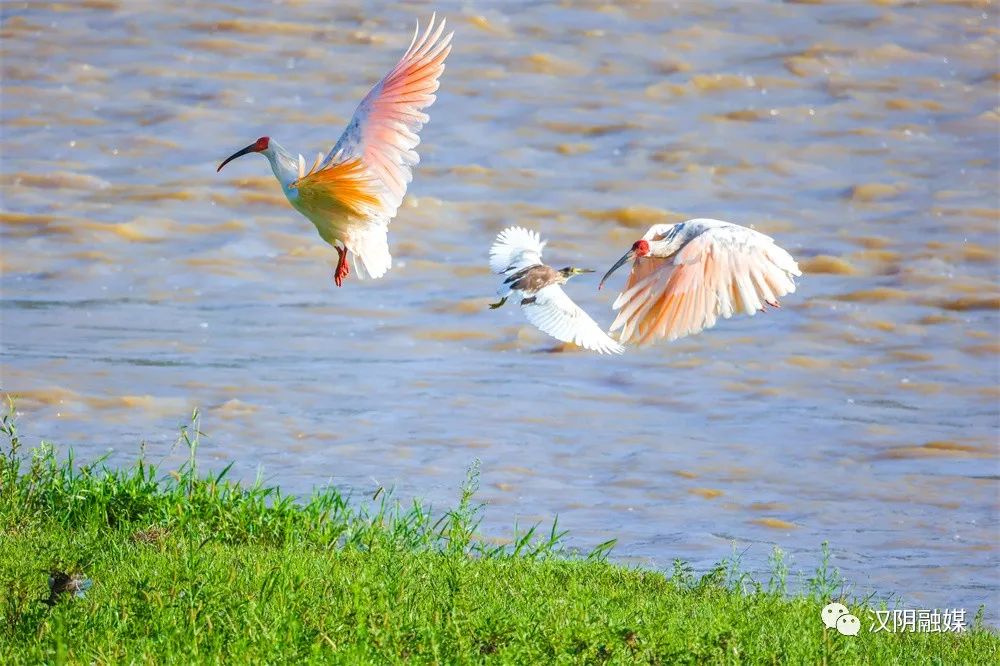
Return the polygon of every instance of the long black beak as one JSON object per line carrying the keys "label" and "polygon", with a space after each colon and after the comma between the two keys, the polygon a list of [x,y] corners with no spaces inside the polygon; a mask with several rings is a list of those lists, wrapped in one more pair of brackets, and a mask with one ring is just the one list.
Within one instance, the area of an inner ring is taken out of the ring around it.
{"label": "long black beak", "polygon": [[240,150],[229,157],[221,163],[217,170],[217,173],[227,164],[233,160],[244,155],[256,152],[256,143],[248,146]]}
{"label": "long black beak", "polygon": [[598,288],[600,290],[603,286],[604,282],[608,279],[608,277],[623,265],[632,260],[635,255],[635,251],[630,249],[626,254],[622,256],[602,278]]}

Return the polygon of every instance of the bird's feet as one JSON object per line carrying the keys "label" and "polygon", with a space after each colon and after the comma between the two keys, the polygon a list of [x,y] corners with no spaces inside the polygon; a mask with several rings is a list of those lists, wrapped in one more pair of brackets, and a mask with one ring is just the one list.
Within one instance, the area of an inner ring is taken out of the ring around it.
{"label": "bird's feet", "polygon": [[489,304],[489,308],[492,309],[497,309],[504,305],[507,299],[507,297],[502,297],[499,302]]}
{"label": "bird's feet", "polygon": [[344,280],[350,273],[349,267],[347,261],[347,248],[335,247],[339,257],[337,266],[334,273],[334,279],[335,283],[338,287],[342,286]]}

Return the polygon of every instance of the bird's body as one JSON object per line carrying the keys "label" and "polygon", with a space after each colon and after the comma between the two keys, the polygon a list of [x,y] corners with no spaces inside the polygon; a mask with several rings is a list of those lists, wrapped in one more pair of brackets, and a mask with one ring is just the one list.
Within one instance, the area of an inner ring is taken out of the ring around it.
{"label": "bird's body", "polygon": [[339,257],[335,278],[338,287],[349,273],[347,258],[351,257],[357,273],[375,278],[382,276],[392,267],[387,235],[389,222],[396,214],[412,178],[412,167],[420,161],[415,149],[419,142],[417,134],[429,118],[423,111],[433,103],[450,48],[452,33],[443,36],[445,20],[436,26],[433,17],[422,36],[418,27],[410,46],[395,67],[373,87],[356,109],[347,127],[331,151],[324,157],[318,156],[309,170],[302,155],[295,156],[269,137],[263,137],[225,160],[218,169],[241,155],[259,153],[265,156],[291,205],[314,224],[322,239],[337,249]]}
{"label": "bird's body", "polygon": [[554,284],[560,285],[566,283],[573,273],[565,273],[543,264],[538,264],[512,272],[504,281],[502,289],[509,291],[519,291],[527,295],[533,295],[547,286]]}
{"label": "bird's body", "polygon": [[518,227],[510,227],[499,233],[490,251],[490,267],[495,272],[505,277],[497,291],[500,301],[490,305],[494,309],[501,307],[511,295],[519,298],[521,308],[530,323],[556,339],[602,353],[622,353],[622,347],[608,336],[560,287],[572,277],[592,270],[569,267],[557,270],[541,262],[541,256],[544,245],[537,233]]}
{"label": "bird's body", "polygon": [[801,276],[797,262],[768,236],[739,225],[712,219],[694,219],[682,223],[654,225],[605,275],[601,284],[621,265],[632,260],[632,270],[626,286],[612,305],[618,313],[610,331],[621,330],[619,342],[642,345],[660,338],[671,340],[697,333],[714,325],[719,317],[728,318],[740,312],[752,315],[768,306],[779,307],[778,299],[795,291],[794,277]]}

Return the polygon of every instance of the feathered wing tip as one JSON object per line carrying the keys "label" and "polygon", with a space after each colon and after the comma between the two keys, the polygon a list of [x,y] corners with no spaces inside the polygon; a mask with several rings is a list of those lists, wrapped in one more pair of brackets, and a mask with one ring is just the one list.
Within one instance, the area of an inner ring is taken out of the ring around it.
{"label": "feathered wing tip", "polygon": [[444,19],[435,25],[436,17],[434,13],[422,35],[418,23],[411,44],[396,65],[373,90],[376,95],[366,99],[363,139],[366,162],[385,184],[391,202],[398,207],[412,178],[412,168],[420,162],[416,149],[420,142],[418,134],[430,118],[424,110],[435,102],[440,77],[445,69],[445,61],[451,50],[452,33],[443,35],[446,24]]}
{"label": "feathered wing tip", "polygon": [[391,268],[392,260],[388,245],[387,229],[373,225],[364,231],[353,235],[350,248],[352,263],[359,279],[371,278],[376,279],[381,278]]}
{"label": "feathered wing tip", "polygon": [[[788,252],[773,242],[767,249],[768,258],[777,266],[788,273],[792,276],[798,277],[802,277],[802,272],[798,264]],[[794,281],[792,281],[790,292],[794,292]]]}
{"label": "feathered wing tip", "polygon": [[425,31],[420,37],[420,23],[419,18],[416,22],[414,34],[410,44],[401,59],[401,61],[414,57],[426,57],[436,45],[441,49],[446,48],[451,39],[453,33],[449,33],[443,45],[439,41],[446,26],[447,19],[442,19],[435,32],[436,12],[433,12]]}
{"label": "feathered wing tip", "polygon": [[547,242],[542,241],[538,233],[521,227],[512,226],[505,229],[499,233],[490,249],[490,267],[492,272],[501,274],[512,268],[522,268],[541,263],[541,254]]}
{"label": "feathered wing tip", "polygon": [[586,312],[581,309],[562,289],[559,285],[550,285],[536,292],[532,298],[522,303],[521,309],[530,323],[543,332],[558,340],[575,344],[583,348],[603,354],[621,354],[624,350],[621,344],[607,335]]}
{"label": "feathered wing tip", "polygon": [[595,351],[600,354],[619,355],[624,353],[625,347],[621,342],[604,331],[594,322],[594,330],[589,336],[580,338],[579,341],[573,340],[574,344],[588,350]]}

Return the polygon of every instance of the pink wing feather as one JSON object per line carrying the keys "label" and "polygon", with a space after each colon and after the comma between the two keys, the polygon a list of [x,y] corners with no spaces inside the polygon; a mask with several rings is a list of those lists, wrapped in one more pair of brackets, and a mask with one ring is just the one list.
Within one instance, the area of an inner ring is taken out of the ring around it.
{"label": "pink wing feather", "polygon": [[442,37],[446,21],[442,20],[436,27],[433,15],[425,32],[420,35],[419,22],[410,46],[396,65],[366,96],[356,109],[350,122],[334,147],[321,164],[320,168],[357,157],[384,187],[382,195],[384,222],[394,216],[405,194],[408,183],[412,180],[412,167],[420,161],[415,149],[419,142],[417,134],[430,117],[422,111],[435,101],[434,93],[439,87],[438,80],[445,68],[444,62],[450,51],[453,32]]}
{"label": "pink wing feather", "polygon": [[763,234],[735,225],[710,227],[688,241],[671,257],[642,257],[635,262],[625,289],[616,300],[613,307],[619,312],[610,330],[621,329],[620,342],[643,345],[662,337],[671,340],[697,333],[714,325],[719,317],[728,318],[740,312],[753,315],[767,304],[777,305],[778,299],[795,290],[793,276],[802,275],[796,263],[788,253]]}

